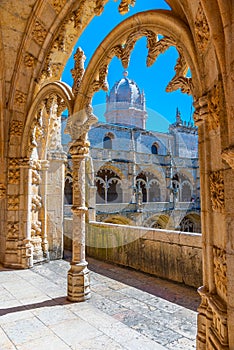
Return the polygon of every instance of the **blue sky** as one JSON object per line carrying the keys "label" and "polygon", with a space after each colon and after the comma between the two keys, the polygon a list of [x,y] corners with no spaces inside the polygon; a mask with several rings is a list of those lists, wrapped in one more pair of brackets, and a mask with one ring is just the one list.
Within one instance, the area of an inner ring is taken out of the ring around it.
{"label": "blue sky", "polygon": [[[176,108],[179,108],[183,120],[190,121],[192,110],[192,97],[178,91],[170,93],[165,92],[166,86],[174,75],[174,68],[178,55],[175,48],[171,48],[159,56],[156,62],[150,67],[146,68],[146,63],[147,51],[145,38],[141,38],[136,44],[131,56],[128,72],[128,77],[136,82],[141,91],[144,90],[146,98],[146,105],[148,113],[147,129],[165,132],[168,128],[168,124],[174,122],[175,118]],[[170,9],[164,0],[137,0],[135,6],[130,8],[129,13],[123,16],[119,14],[118,9],[119,1],[110,0],[105,6],[104,10],[101,16],[96,16],[85,30],[75,46],[73,53],[76,51],[76,48],[80,46],[86,55],[85,68],[87,66],[96,49],[105,37],[115,26],[128,17],[138,12],[153,9]],[[116,57],[110,63],[107,80],[108,80],[110,90],[115,82],[122,78],[123,68],[121,63]],[[94,113],[96,114],[100,121],[104,121],[104,117],[106,93],[103,90],[94,95],[93,100]],[[72,55],[65,68],[62,79],[72,87],[73,82],[72,77],[70,72],[74,65],[73,54]]]}

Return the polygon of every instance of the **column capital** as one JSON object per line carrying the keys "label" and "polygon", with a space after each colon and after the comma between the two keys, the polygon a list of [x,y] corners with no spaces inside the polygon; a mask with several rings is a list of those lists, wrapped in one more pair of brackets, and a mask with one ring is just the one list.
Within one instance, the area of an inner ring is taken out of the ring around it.
{"label": "column capital", "polygon": [[89,141],[80,139],[78,139],[72,143],[70,147],[69,152],[71,154],[72,158],[76,158],[76,157],[80,158],[81,157],[85,157],[89,152],[89,148],[90,144]]}

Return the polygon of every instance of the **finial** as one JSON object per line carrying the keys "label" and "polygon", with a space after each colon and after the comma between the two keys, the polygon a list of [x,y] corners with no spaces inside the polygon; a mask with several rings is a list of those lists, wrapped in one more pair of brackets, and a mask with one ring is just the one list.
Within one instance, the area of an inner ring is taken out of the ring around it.
{"label": "finial", "polygon": [[123,73],[123,76],[126,77],[128,76],[128,71],[125,70]]}

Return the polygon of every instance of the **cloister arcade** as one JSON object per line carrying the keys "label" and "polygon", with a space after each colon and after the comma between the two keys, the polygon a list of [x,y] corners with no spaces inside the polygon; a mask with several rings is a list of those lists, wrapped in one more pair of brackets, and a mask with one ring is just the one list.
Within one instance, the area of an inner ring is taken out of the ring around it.
{"label": "cloister arcade", "polygon": [[[168,92],[179,88],[184,92],[192,94],[194,99],[194,121],[198,127],[201,183],[202,228],[203,236],[203,285],[199,289],[201,300],[198,315],[197,349],[234,349],[234,246],[233,242],[234,234],[233,203],[234,193],[234,163],[233,82],[234,68],[233,45],[233,2],[228,0],[197,1],[167,0],[172,10],[152,10],[136,14],[122,22],[110,32],[97,49],[85,70],[84,65],[85,55],[79,47],[74,56],[76,63],[73,72],[74,83],[72,88],[61,81],[61,74],[78,38],[94,16],[101,15],[107,0],[83,1],[73,0],[39,1],[20,1],[20,5],[10,2],[3,2],[0,6],[2,10],[0,41],[0,141],[1,158],[0,179],[0,261],[8,268],[30,268],[34,263],[51,258],[60,258],[62,254],[62,236],[64,165],[66,158],[60,143],[61,113],[67,108],[69,115],[66,129],[72,139],[69,151],[72,159],[73,195],[73,249],[71,265],[68,274],[68,299],[72,301],[82,301],[90,298],[89,272],[85,255],[85,218],[87,211],[85,200],[85,159],[89,154],[88,130],[97,119],[92,110],[92,99],[94,94],[102,88],[106,92],[108,67],[114,56],[120,59],[124,68],[128,67],[131,52],[138,39],[146,36],[148,53],[146,61],[148,66],[154,63],[158,56],[171,46],[175,46],[180,54],[175,66],[175,75],[167,87]],[[118,11],[125,15],[135,0],[121,0]],[[189,185],[184,178],[182,187],[189,196]],[[8,7],[13,5],[15,13],[21,12],[21,16],[14,15]],[[187,76],[188,66],[192,77]]]}

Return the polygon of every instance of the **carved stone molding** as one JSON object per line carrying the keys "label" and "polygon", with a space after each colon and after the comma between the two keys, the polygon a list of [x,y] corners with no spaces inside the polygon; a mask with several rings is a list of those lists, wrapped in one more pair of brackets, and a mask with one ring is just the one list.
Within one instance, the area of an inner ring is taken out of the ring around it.
{"label": "carved stone molding", "polygon": [[195,113],[194,111],[193,117],[194,121],[197,126],[201,125],[206,119],[208,115],[208,98],[207,93],[196,100],[194,103]]}
{"label": "carved stone molding", "polygon": [[66,4],[67,0],[50,0],[50,2],[52,6],[55,10],[57,14],[60,13],[61,10],[64,6]]}
{"label": "carved stone molding", "polygon": [[198,288],[198,291],[202,300],[200,305],[198,309],[198,327],[197,340],[198,348],[211,350],[216,349],[229,349],[228,344],[228,339],[227,316],[227,310],[226,303],[220,299],[220,297],[216,294],[210,294],[204,287]]}
{"label": "carved stone molding", "polygon": [[11,222],[9,221],[7,225],[7,240],[16,240],[19,236],[19,222]]}
{"label": "carved stone molding", "polygon": [[215,211],[222,211],[224,208],[224,180],[223,176],[222,171],[213,171],[215,172],[211,172],[209,177],[210,183],[210,193],[211,197],[212,209]]}
{"label": "carved stone molding", "polygon": [[23,129],[23,123],[22,121],[14,120],[10,123],[10,134],[13,136],[21,136]]}
{"label": "carved stone molding", "polygon": [[83,51],[79,46],[74,56],[75,63],[75,67],[71,71],[73,79],[73,85],[72,89],[75,97],[77,96],[82,79],[85,71],[84,67],[84,63],[86,58]]}
{"label": "carved stone molding", "polygon": [[208,96],[208,111],[209,109],[208,118],[208,131],[215,130],[219,127],[220,123],[221,112],[220,105],[221,105],[222,93],[221,85],[222,84],[218,83],[214,85],[214,87],[209,91]]}
{"label": "carved stone molding", "polygon": [[118,9],[120,13],[121,14],[123,15],[127,13],[128,11],[129,13],[130,6],[134,7],[136,0],[122,0],[118,8]]}
{"label": "carved stone molding", "polygon": [[30,68],[34,66],[35,62],[35,57],[31,54],[30,53],[26,53],[24,57],[24,63],[26,67]]}
{"label": "carved stone molding", "polygon": [[210,34],[208,23],[202,7],[201,2],[199,2],[199,4],[195,20],[195,36],[197,45],[200,50],[203,51],[206,49],[207,45],[209,40]]}
{"label": "carved stone molding", "polygon": [[8,168],[8,182],[11,184],[19,184],[20,180],[20,169],[18,168]]}
{"label": "carved stone molding", "polygon": [[9,195],[8,198],[8,210],[18,210],[19,208],[19,195]]}
{"label": "carved stone molding", "polygon": [[70,153],[72,157],[77,156],[84,156],[88,154],[89,152],[89,148],[90,144],[89,141],[78,140],[74,142],[73,142],[70,147],[69,152]]}
{"label": "carved stone molding", "polygon": [[227,297],[227,269],[226,256],[226,252],[218,247],[214,247],[213,249],[214,261],[214,278],[216,287],[219,295],[226,301]]}
{"label": "carved stone molding", "polygon": [[15,96],[15,105],[17,109],[17,110],[22,111],[24,110],[24,106],[26,102],[26,97],[28,96],[24,93],[18,90],[17,89]]}
{"label": "carved stone molding", "polygon": [[0,183],[0,200],[5,198],[6,196],[6,189],[5,185]]}
{"label": "carved stone molding", "polygon": [[233,147],[229,147],[231,148],[225,149],[222,153],[222,157],[229,165],[233,170],[234,168],[234,145]]}
{"label": "carved stone molding", "polygon": [[33,39],[40,45],[42,45],[45,39],[47,34],[47,30],[45,29],[44,25],[43,25],[37,20],[36,19],[34,26],[34,30],[33,28],[32,35]]}

